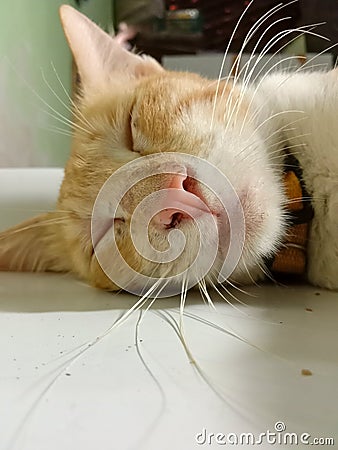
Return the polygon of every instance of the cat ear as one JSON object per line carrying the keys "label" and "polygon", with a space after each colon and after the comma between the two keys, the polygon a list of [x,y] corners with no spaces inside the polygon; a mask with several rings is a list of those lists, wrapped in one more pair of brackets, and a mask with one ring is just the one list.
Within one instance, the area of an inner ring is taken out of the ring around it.
{"label": "cat ear", "polygon": [[85,16],[69,5],[62,5],[60,8],[60,17],[63,28],[70,47],[74,56],[84,89],[101,83],[119,75],[125,77],[140,77],[163,71],[163,69],[153,58],[146,56],[140,56],[127,51],[115,40]]}
{"label": "cat ear", "polygon": [[10,229],[0,233],[0,271],[67,271],[66,262],[66,258],[62,255],[58,241],[57,228],[58,212],[51,212],[28,220]]}

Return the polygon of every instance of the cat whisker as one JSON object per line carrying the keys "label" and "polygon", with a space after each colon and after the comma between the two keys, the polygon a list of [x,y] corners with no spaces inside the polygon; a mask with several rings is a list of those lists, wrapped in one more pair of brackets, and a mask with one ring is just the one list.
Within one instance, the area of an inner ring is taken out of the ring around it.
{"label": "cat whisker", "polygon": [[312,198],[310,197],[297,197],[299,198],[294,198],[291,200],[286,200],[280,204],[283,206],[288,206],[293,204],[298,203],[301,201],[307,202],[311,202]]}
{"label": "cat whisker", "polygon": [[[260,42],[268,30],[278,23],[284,20],[290,19],[290,17],[285,17],[274,22],[264,31],[262,35],[251,54],[248,61],[245,63],[233,85],[231,92],[230,97],[234,90],[235,86],[243,71],[245,70],[244,78],[242,83],[239,97],[236,100],[237,109],[236,118],[248,86],[251,81],[252,76],[256,67],[268,50],[276,44],[276,43],[272,38],[264,48],[260,54],[255,54],[255,50],[256,50]],[[275,52],[263,66],[265,68],[274,56],[298,37],[298,36],[289,41]],[[251,63],[253,59],[257,59],[249,74],[247,73]],[[289,30],[278,33],[281,34],[280,40],[291,31]],[[288,58],[285,59],[276,63],[268,72],[271,72],[276,66],[280,64]],[[309,27],[313,27],[313,25],[297,28],[293,31],[299,31],[303,28]],[[298,61],[298,56],[294,56],[290,59],[297,59]],[[287,4],[282,7],[288,6],[290,4]],[[258,72],[261,73],[262,69]],[[256,80],[258,76],[256,76],[255,79]],[[251,107],[252,100],[250,104]],[[253,101],[254,95],[252,99]]]}
{"label": "cat whisker", "polygon": [[91,129],[95,130],[94,126],[88,120],[81,111],[77,104],[73,100],[62,82],[59,76],[53,63],[54,62],[50,62],[56,77],[62,88],[68,100],[71,104],[74,109],[70,111],[74,114],[74,110],[76,111],[76,115],[83,123],[88,125]]}
{"label": "cat whisker", "polygon": [[[268,44],[264,48],[260,54],[257,58],[253,68],[250,73],[248,78],[244,84],[247,85],[251,80],[252,75],[257,65],[263,57],[268,52],[271,47],[275,45],[278,40],[282,39],[288,34],[292,32],[298,32],[302,31],[300,34],[290,40],[285,44],[279,48],[275,53],[273,53],[260,70],[253,81],[253,83],[255,82],[265,68],[270,62],[281,50],[285,48],[294,41],[300,36],[307,34],[312,34],[311,31],[313,29],[317,26],[323,23],[319,23],[317,24],[309,25],[302,27],[297,28],[278,33],[274,38],[278,37],[277,41],[270,40]],[[258,90],[260,85],[276,66],[287,60],[298,59],[300,58],[297,56],[293,56],[282,59],[272,66],[259,81],[261,82],[257,85],[249,105],[248,112],[250,108]],[[325,40],[329,40],[323,36],[316,33],[312,33],[316,36]],[[242,124],[246,124],[246,115]],[[265,103],[260,107],[262,108],[266,103]],[[310,28],[310,30],[306,30],[306,28]]]}
{"label": "cat whisker", "polygon": [[155,426],[161,419],[165,411],[166,399],[165,391],[160,383],[149,366],[146,362],[141,350],[140,344],[141,340],[139,337],[139,333],[140,327],[144,314],[142,310],[140,310],[138,319],[135,327],[135,331],[134,340],[136,352],[141,363],[152,380],[157,388],[160,396],[160,408],[159,412],[157,416],[149,426],[147,430],[143,433],[144,437],[139,439],[139,443],[143,441],[149,437],[149,430],[154,430]]}
{"label": "cat whisker", "polygon": [[[231,75],[235,69],[235,72],[232,78],[233,78],[233,84],[229,95],[228,100],[232,98],[233,92],[238,80],[241,76],[242,68],[238,74],[238,68],[239,68],[243,53],[246,47],[256,33],[259,29],[261,25],[280,9],[281,9],[280,5],[276,5],[275,7],[271,8],[271,10],[267,11],[263,16],[258,19],[250,29],[246,36],[239,52],[235,59],[230,71]],[[222,101],[225,90],[228,85],[228,79],[227,82],[223,89],[220,101]],[[228,102],[225,107],[228,108]]]}
{"label": "cat whisker", "polygon": [[[86,342],[78,347],[82,349],[69,359],[68,359],[58,367],[52,371],[52,373],[58,370],[57,374],[51,380],[44,388],[40,393],[26,413],[23,418],[20,422],[15,432],[11,441],[11,447],[13,447],[15,443],[18,439],[24,428],[28,423],[34,412],[39,406],[44,397],[48,394],[63,374],[68,372],[71,366],[77,361],[89,350],[96,344],[99,342],[99,338]],[[114,323],[118,321],[121,317],[119,316]],[[72,353],[71,350],[68,354]]]}
{"label": "cat whisker", "polygon": [[[317,68],[321,68],[323,69],[322,72],[326,72],[327,67],[327,63],[323,63],[325,62],[321,63],[313,64],[311,66],[311,70],[316,69],[317,72],[320,72],[320,70],[317,70]],[[297,70],[297,71],[301,71],[302,70],[305,63],[302,65]],[[317,55],[316,56],[317,58]]]}
{"label": "cat whisker", "polygon": [[183,339],[183,319],[184,309],[186,301],[187,293],[187,279],[185,276],[182,281],[182,285],[180,299],[180,318],[179,327],[180,333]]}
{"label": "cat whisker", "polygon": [[[246,36],[239,52],[231,68],[230,74],[232,74],[235,68],[235,73],[233,77],[233,85],[229,95],[228,100],[231,98],[238,80],[241,76],[242,72],[247,64],[245,64],[243,68],[238,72],[243,53],[246,47],[251,40],[262,25],[265,22],[276,13],[282,9],[297,1],[298,0],[293,0],[285,5],[281,4],[276,5],[269,10],[262,16],[256,21],[250,29]],[[227,82],[222,92],[221,99],[222,100],[225,89],[227,88],[228,82]]]}
{"label": "cat whisker", "polygon": [[207,289],[206,283],[204,279],[203,279],[198,283],[202,298],[207,300],[207,303],[212,309],[216,310],[216,308],[211,298]]}
{"label": "cat whisker", "polygon": [[[276,146],[278,144],[272,144],[266,148],[269,152],[269,158],[271,162],[268,164],[272,166],[275,165],[280,168],[281,166],[284,167],[294,168],[298,167],[297,165],[287,164],[285,164],[286,152],[282,150],[284,150],[288,151],[295,148],[304,148],[305,144],[303,143],[296,144],[292,145],[289,145],[286,141],[282,140],[284,141],[280,141],[280,145],[284,143],[284,149],[278,148],[272,151],[268,150]],[[291,154],[296,157],[301,154],[303,153],[299,151],[292,151]],[[283,160],[277,164],[273,164],[274,162],[279,160]],[[304,137],[304,134],[299,136]],[[266,143],[266,140],[262,141]]]}
{"label": "cat whisker", "polygon": [[[267,17],[260,23],[258,29],[257,27],[257,31],[263,23],[275,14],[281,10],[286,8],[292,4],[297,2],[299,0],[292,0],[292,1],[285,4],[279,3],[281,4],[277,5],[273,8],[268,13]],[[256,56],[256,51],[260,42],[261,42],[263,35],[266,34],[266,30],[258,41],[251,53],[249,60],[244,65],[241,71],[241,73],[245,66],[245,70],[243,78],[244,81],[247,80],[247,71],[250,66],[252,58],[253,60]],[[270,28],[278,23],[277,21],[276,21],[271,24],[269,28]],[[240,78],[242,74],[240,73],[238,78]],[[287,18],[283,18],[280,20],[284,20]]]}
{"label": "cat whisker", "polygon": [[[283,167],[292,167],[289,165],[284,165],[286,154],[279,148],[271,152],[269,152],[270,162],[266,163],[271,167],[275,166],[280,169]],[[251,146],[253,144],[249,144],[242,149],[238,154],[238,158],[236,164],[240,165],[244,160],[250,160],[254,157],[254,161],[256,162],[260,160],[264,161],[265,155],[260,156],[254,155],[246,152]],[[292,151],[292,155],[297,157],[300,152]],[[276,146],[272,144],[266,148],[269,149]],[[294,146],[294,147],[302,147],[303,144],[298,144]],[[284,146],[292,150],[293,146],[286,146]],[[280,160],[280,162],[276,163],[273,162]],[[267,142],[264,139],[263,142]]]}
{"label": "cat whisker", "polygon": [[[318,57],[324,53],[337,46],[338,44],[335,44],[328,47],[308,60],[298,68],[295,71],[291,72],[289,76],[283,79],[283,81],[276,87],[278,88],[284,84],[288,80],[296,73],[305,69],[307,65],[311,63],[314,59]],[[248,109],[242,125],[242,131],[246,121],[248,112],[255,97],[262,83],[271,72],[272,68],[270,68],[260,80],[254,92]],[[311,33],[313,32],[307,30],[300,34],[302,35],[309,34],[323,39],[328,40],[327,38],[323,36],[316,33]],[[275,52],[261,69],[258,75],[262,72],[265,67],[276,54],[278,52]],[[257,115],[262,109],[266,104],[268,102],[264,102],[253,117],[252,120],[254,120]],[[296,31],[300,29],[295,29],[291,31]],[[292,58],[298,58],[297,56]],[[280,60],[279,64],[282,62]],[[255,80],[258,78],[256,76]],[[300,27],[303,28],[305,27]]]}
{"label": "cat whisker", "polygon": [[[270,140],[276,135],[281,133],[286,130],[289,126],[299,122],[305,120],[304,116],[301,117],[296,119],[286,124],[281,126],[267,136],[262,142],[266,143]],[[238,157],[247,157],[250,155],[243,155],[252,145],[252,140],[257,129],[253,133],[248,140],[248,144],[242,148],[238,154]],[[301,134],[297,136],[293,137],[296,139],[298,137],[303,137],[311,134],[308,133],[306,134]],[[275,143],[271,144],[266,148],[270,149],[277,145]],[[281,150],[280,149],[276,149],[276,153],[280,154]],[[275,153],[270,151],[269,154],[272,154]]]}
{"label": "cat whisker", "polygon": [[[300,110],[287,110],[285,111],[281,111],[271,115],[257,126],[254,133],[255,133],[270,121],[278,117],[279,117],[292,113],[300,114],[304,115],[305,114],[304,111]],[[297,120],[304,120],[304,116],[302,116],[302,117]],[[272,136],[270,135],[267,139],[268,139]],[[275,131],[273,134],[274,134],[277,132]],[[290,123],[287,124],[290,125]]]}
{"label": "cat whisker", "polygon": [[213,123],[216,109],[217,101],[217,97],[219,92],[220,86],[220,79],[221,79],[225,64],[231,44],[232,44],[234,37],[239,26],[247,12],[254,0],[251,0],[246,7],[242,13],[236,24],[228,42],[222,61],[219,73],[216,90],[213,104],[213,108],[211,118],[210,131],[211,131],[213,127]]}
{"label": "cat whisker", "polygon": [[[239,312],[244,315],[248,315],[246,313],[235,305],[223,294],[220,289],[224,290],[225,292],[237,301],[238,301],[238,299],[226,289],[223,283],[222,283],[217,286],[211,279],[210,282],[210,283],[213,288],[219,295],[223,300],[233,308]],[[248,306],[244,304],[243,304],[243,306]],[[221,288],[219,289],[218,286]],[[241,301],[238,302],[241,303]]]}
{"label": "cat whisker", "polygon": [[[250,123],[254,122],[257,117],[257,116],[262,110],[265,105],[266,105],[267,101],[262,104],[250,118],[250,122],[247,122],[249,113],[250,110],[251,112],[251,107],[259,90],[261,83],[265,80],[266,76],[278,66],[282,62],[286,62],[284,61],[298,59],[298,57],[296,56],[289,56],[274,64],[267,72],[262,78],[256,87],[251,96],[251,100],[250,101],[242,123],[240,131],[240,135],[242,135],[244,128],[244,126],[248,124],[246,123]],[[292,112],[305,113],[302,111],[293,111],[289,110],[291,111],[283,111],[284,114]]]}
{"label": "cat whisker", "polygon": [[[300,67],[295,71],[298,72],[305,69],[308,64],[309,64],[317,58],[323,54],[326,53],[334,48],[338,46],[338,43],[336,43],[326,48],[309,59]],[[328,40],[330,39],[324,38],[324,37],[320,35],[314,34],[315,36],[320,37],[324,39]]]}
{"label": "cat whisker", "polygon": [[[311,31],[317,27],[324,23],[315,23],[317,24],[306,25],[302,27],[288,29],[280,32],[275,35],[265,46],[262,50],[254,64],[247,78],[246,82],[251,82],[254,84],[266,67],[274,57],[284,49],[298,38],[306,34],[313,35],[321,38],[325,40],[329,40],[321,35],[320,35]],[[253,80],[251,80],[253,74],[258,64],[261,60],[268,52],[274,45],[291,33],[299,33],[296,37],[292,38],[283,45],[275,52],[271,55],[259,71]],[[286,57],[279,61],[275,64],[265,73],[264,78],[279,64],[286,61],[294,59],[299,60],[299,55],[294,55],[290,57]]]}
{"label": "cat whisker", "polygon": [[246,272],[248,276],[251,281],[251,283],[257,287],[260,285],[257,282],[253,277],[250,272],[244,259],[243,260],[242,262]]}
{"label": "cat whisker", "polygon": [[[27,212],[34,213],[42,213],[55,212],[55,209],[41,209],[41,210],[34,207],[30,208],[21,207],[3,206],[0,207],[1,211],[6,211],[4,210],[13,211]],[[58,213],[62,213],[69,214],[69,211],[60,209],[59,211],[58,209]]]}
{"label": "cat whisker", "polygon": [[181,332],[181,327],[180,325],[182,321],[181,317],[182,313],[181,312],[181,308],[179,308],[179,321],[177,322],[174,317],[170,314],[170,312],[166,310],[162,311],[154,311],[154,313],[161,317],[167,323],[172,327],[179,339],[182,345],[190,363],[194,365],[196,364],[196,362],[189,348],[188,347],[184,337]]}
{"label": "cat whisker", "polygon": [[68,137],[73,137],[73,133],[70,131],[59,127],[53,126],[55,127],[45,127],[44,129],[47,131],[62,135],[64,135]]}
{"label": "cat whisker", "polygon": [[189,318],[214,329],[245,344],[249,345],[249,346],[254,348],[265,353],[266,353],[266,351],[252,343],[232,330],[231,331],[206,319],[195,314],[185,311],[184,315]]}
{"label": "cat whisker", "polygon": [[[241,85],[240,94],[236,101],[237,106],[236,110],[236,119],[241,105],[248,86],[251,80],[252,75],[257,65],[265,54],[260,53],[259,56],[255,53],[260,43],[266,34],[272,27],[281,22],[290,19],[290,17],[285,17],[275,21],[267,27],[258,40],[248,60],[239,72],[236,78],[231,91],[229,97],[231,97],[238,80],[241,76],[244,70],[243,81]],[[248,75],[248,70],[253,59],[257,59],[251,70]],[[285,7],[295,2],[293,1],[289,3],[276,10],[273,14]],[[282,47],[283,48],[290,44],[290,41]],[[280,63],[280,61],[274,65],[272,69]],[[275,45],[273,42],[270,47]],[[266,17],[269,18],[270,16]],[[280,51],[281,49],[277,50]]]}
{"label": "cat whisker", "polygon": [[[256,298],[257,298],[257,295],[254,294],[244,290],[245,289],[242,289],[237,285],[230,280],[232,279],[227,279],[226,282],[228,284],[234,289],[237,290],[243,294],[249,297]],[[246,305],[245,302],[244,305]]]}
{"label": "cat whisker", "polygon": [[[278,142],[271,144],[266,147],[268,151],[269,150],[274,147],[275,147],[279,144],[285,143],[285,147],[286,145],[289,151],[294,147],[300,147],[304,144],[287,145],[287,139],[283,139]],[[280,148],[273,151],[269,151],[269,156],[272,156],[271,161],[279,159],[285,159],[285,153],[282,152]],[[244,153],[252,146],[252,142],[249,141],[248,145],[244,146],[240,151],[237,156],[240,158],[239,163],[249,157],[250,155]],[[286,130],[288,124],[281,127],[276,131],[268,136],[264,141],[265,142],[269,141],[276,134]],[[308,133],[304,133],[294,136],[291,140],[296,139],[300,137],[305,137],[311,135]],[[291,151],[290,153],[295,156],[300,152]],[[297,122],[300,120],[304,120],[303,116],[302,118],[298,119],[293,122]],[[250,139],[254,136],[252,135]]]}
{"label": "cat whisker", "polygon": [[[168,280],[158,291],[151,299],[147,299],[150,300],[148,305],[147,306],[143,311],[142,317],[145,317],[145,315],[151,308],[160,295],[167,286],[168,286],[169,282]],[[140,323],[142,319],[140,318],[138,323]]]}
{"label": "cat whisker", "polygon": [[294,203],[298,203],[299,201],[310,202],[314,201],[323,202],[327,199],[326,198],[325,196],[320,196],[312,194],[311,195],[302,197],[298,197],[294,198],[291,200],[286,199],[283,201],[281,203],[282,206],[286,206]]}
{"label": "cat whisker", "polygon": [[[282,132],[291,131],[295,129],[296,128],[289,128],[290,126],[298,123],[307,119],[305,117],[304,115],[285,124],[280,126],[280,127],[275,129],[275,131],[268,135],[264,140],[265,144],[269,140],[276,135],[280,134]],[[292,137],[291,140],[301,137],[311,136],[311,133],[302,133],[304,134],[299,134]],[[277,144],[273,143],[269,148]],[[285,141],[287,142],[287,140],[283,138],[282,142]],[[290,110],[286,110],[286,113],[290,112]]]}
{"label": "cat whisker", "polygon": [[[19,72],[11,62],[8,58],[7,62],[15,73],[34,96],[44,105],[57,116],[53,118],[57,119],[56,118],[56,117],[63,118],[63,124],[74,127],[80,129],[86,133],[90,133],[90,130],[86,128],[80,127],[80,125],[76,124],[72,121],[66,117],[65,117],[49,104],[37,91],[37,90],[32,87],[23,76],[21,72]],[[48,116],[49,115],[53,117],[53,115],[49,112]],[[46,113],[46,111],[42,112]]]}
{"label": "cat whisker", "polygon": [[71,127],[72,129],[76,129],[79,131],[81,131],[86,134],[90,134],[90,130],[87,129],[78,124],[64,116],[53,108],[51,107],[47,104],[47,105],[54,113],[54,114],[51,112],[47,110],[43,110],[43,113],[51,117],[64,125]]}
{"label": "cat whisker", "polygon": [[[52,87],[46,78],[44,73],[42,69],[41,71],[42,77],[44,82],[51,92],[60,103],[65,109],[76,117],[80,123],[89,127],[92,131],[96,129],[88,122],[88,120],[84,120],[80,115],[75,112],[77,110],[72,110],[60,97]],[[60,82],[61,84],[61,80],[59,80]],[[70,99],[69,97],[68,95],[68,99]]]}
{"label": "cat whisker", "polygon": [[201,287],[199,283],[198,286],[198,287],[201,298],[205,306],[209,305],[208,304],[207,300],[204,295],[204,292],[203,292]]}
{"label": "cat whisker", "polygon": [[226,328],[221,327],[206,319],[189,312],[185,311],[183,316],[190,318],[217,330],[218,330],[236,339],[240,339],[242,341],[241,337],[240,337],[234,333],[225,329]]}
{"label": "cat whisker", "polygon": [[[181,343],[183,347],[189,361],[196,371],[201,378],[215,395],[216,395],[218,399],[225,403],[234,408],[234,405],[230,404],[229,399],[224,397],[217,388],[207,376],[195,359],[185,340],[184,336],[180,333],[180,329],[179,324],[172,315],[167,311],[156,311],[156,314],[164,320],[174,331]],[[179,310],[179,315],[181,314]]]}
{"label": "cat whisker", "polygon": [[[298,139],[301,137],[305,137],[310,136],[310,133],[302,134],[301,134],[292,138],[288,140],[284,139],[267,147],[268,151],[272,147],[284,144],[287,149],[288,150],[299,147],[304,147],[305,144],[303,142],[296,144],[294,144],[290,145],[289,143],[291,140]],[[280,148],[275,150],[276,151],[269,152],[269,156],[272,156],[272,160],[276,158],[281,158],[281,157],[285,158],[285,154],[277,154],[281,152]],[[292,152],[292,155],[298,154],[300,152]]]}
{"label": "cat whisker", "polygon": [[[288,35],[292,33],[299,33],[296,37],[292,38],[283,45],[279,47],[277,51],[272,54],[259,71],[256,76],[251,83],[255,83],[257,79],[263,71],[273,58],[275,56],[281,51],[301,36],[306,35],[311,35],[320,38],[324,40],[328,40],[327,38],[317,33],[313,33],[312,30],[324,23],[317,23],[295,28],[288,29],[278,33],[266,44],[255,63],[250,72],[248,80],[251,82],[251,78],[253,73],[259,62],[268,52],[273,46]],[[265,73],[264,78],[272,71],[275,65]],[[286,57],[277,63],[279,64],[290,59]],[[299,56],[293,54],[292,58],[299,59]]]}
{"label": "cat whisker", "polygon": [[[228,295],[238,303],[245,307],[249,306],[248,305],[233,294],[232,293],[226,286],[226,284],[228,284],[232,287],[233,287],[232,284],[229,283],[227,279],[226,283],[222,283],[219,285],[221,290],[222,288],[226,293]],[[233,302],[232,305],[233,306],[234,306]]]}
{"label": "cat whisker", "polygon": [[9,236],[12,235],[25,231],[32,229],[46,226],[50,226],[56,224],[60,224],[65,223],[66,219],[68,219],[68,217],[62,217],[60,218],[47,219],[34,224],[33,224],[12,230],[8,230],[0,233],[0,240],[5,239]]}
{"label": "cat whisker", "polygon": [[274,278],[272,274],[269,270],[265,264],[258,261],[257,260],[257,265],[265,276],[271,281],[275,284],[277,283],[276,279]]}
{"label": "cat whisker", "polygon": [[160,284],[160,280],[158,280],[138,299],[131,308],[130,308],[119,318],[100,335],[93,341],[90,342],[91,346],[94,345],[103,339],[109,334],[110,334],[112,330],[124,323],[131,315],[134,311],[138,310],[148,301],[149,297],[155,290]]}

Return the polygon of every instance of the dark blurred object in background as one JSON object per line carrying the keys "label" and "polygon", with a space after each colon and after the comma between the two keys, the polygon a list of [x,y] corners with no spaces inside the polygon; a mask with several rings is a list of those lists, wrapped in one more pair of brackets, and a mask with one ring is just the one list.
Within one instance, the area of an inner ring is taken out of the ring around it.
{"label": "dark blurred object in background", "polygon": [[117,28],[120,22],[124,22],[130,25],[142,27],[143,26],[147,28],[152,25],[153,20],[157,18],[162,18],[165,10],[165,2],[161,0],[114,0],[115,27]]}
{"label": "dark blurred object in background", "polygon": [[[179,54],[193,54],[203,51],[224,52],[239,19],[250,2],[246,0],[135,0],[116,0],[116,26],[122,21],[137,27],[139,32],[133,43],[141,50],[160,60],[162,55]],[[338,0],[303,0],[287,5],[283,8],[277,8],[281,1],[269,0],[254,0],[247,10],[236,31],[230,46],[230,52],[235,53],[239,52],[246,36],[250,29],[262,16],[275,7],[277,11],[268,18],[245,48],[246,53],[251,52],[260,38],[257,51],[261,50],[274,38],[280,35],[279,41],[268,50],[271,54],[284,46],[295,37],[298,33],[289,33],[285,36],[281,36],[283,31],[304,25],[327,21],[327,25],[319,27],[315,31],[330,38],[334,43],[338,41]],[[317,38],[309,37],[307,50],[313,52],[320,51],[329,46],[328,42]]]}
{"label": "dark blurred object in background", "polygon": [[[204,48],[209,50],[224,51],[241,15],[250,2],[246,0],[239,1],[229,0],[166,0],[166,8],[170,10],[194,7],[200,11],[203,19]],[[257,42],[257,38],[262,36],[264,31],[267,30],[263,37],[259,46],[258,50],[263,48],[276,34],[286,29],[295,27],[300,14],[299,3],[294,3],[278,11],[269,19],[265,22],[256,35],[256,38],[250,42],[246,48],[249,53],[254,47],[254,42]],[[249,7],[238,28],[234,36],[230,49],[233,53],[239,51],[247,34],[252,26],[267,12],[280,3],[279,1],[271,0],[255,0]],[[288,16],[293,18],[281,22],[277,22],[269,31],[267,27],[277,20]],[[278,43],[277,48],[290,39],[290,35]],[[275,51],[276,47],[272,47],[271,51]]]}
{"label": "dark blurred object in background", "polygon": [[[321,39],[317,37],[308,35],[306,39],[307,49],[309,52],[318,53],[326,49],[330,46],[338,43],[338,0],[299,0],[301,10],[300,25],[306,25],[314,23],[325,22],[326,23],[316,28],[316,33],[329,38],[331,42]],[[337,57],[338,55],[338,46],[336,46],[328,51]]]}

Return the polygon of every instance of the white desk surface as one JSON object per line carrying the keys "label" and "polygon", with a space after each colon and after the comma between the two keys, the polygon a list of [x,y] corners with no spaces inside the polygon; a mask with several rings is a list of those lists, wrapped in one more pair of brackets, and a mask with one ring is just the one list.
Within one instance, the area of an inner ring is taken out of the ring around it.
{"label": "white desk surface", "polygon": [[[96,340],[135,303],[136,298],[126,294],[114,295],[93,289],[67,275],[0,273],[0,450],[187,450],[199,448],[227,448],[236,446],[217,444],[211,433],[252,433],[256,436],[269,430],[273,432],[275,423],[282,420],[288,433],[310,433],[309,443],[315,438],[332,437],[338,442],[338,294],[309,287],[252,287],[248,290],[252,296],[241,294],[240,298],[247,306],[234,302],[234,308],[213,294],[216,311],[204,305],[196,292],[189,293],[184,320],[184,334],[188,351],[184,347],[177,333],[179,318],[178,299],[158,300],[150,311],[136,312],[101,339]],[[0,230],[42,211],[53,208],[63,173],[62,169],[1,169],[0,174]],[[310,448],[306,446],[270,445],[265,442],[256,448]],[[204,435],[196,437],[205,429],[212,445],[202,443]],[[311,371],[312,375],[301,375],[303,368]]]}
{"label": "white desk surface", "polygon": [[[212,439],[212,445],[198,443],[195,436],[205,428],[208,433],[260,433],[274,429],[275,422],[283,421],[287,432],[309,433],[312,437],[334,437],[338,446],[338,294],[309,287],[253,287],[247,290],[254,296],[239,295],[248,306],[233,302],[237,309],[212,295],[216,302],[216,312],[203,304],[196,292],[189,295],[184,320],[184,332],[187,345],[196,363],[191,362],[175,330],[179,319],[177,299],[158,300],[152,309],[142,314],[136,312],[102,339],[96,341],[137,299],[128,295],[114,295],[91,288],[66,275],[0,274],[0,437],[0,449],[35,450],[146,450],[212,448],[223,448]],[[265,443],[256,448],[305,448],[309,446],[269,445]],[[302,368],[311,370],[312,376],[301,375]],[[231,336],[228,332],[239,335],[242,339]]]}

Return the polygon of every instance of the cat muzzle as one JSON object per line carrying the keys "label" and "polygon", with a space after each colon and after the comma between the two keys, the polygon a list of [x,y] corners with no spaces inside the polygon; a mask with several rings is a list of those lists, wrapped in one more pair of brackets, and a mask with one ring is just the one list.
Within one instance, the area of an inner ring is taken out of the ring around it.
{"label": "cat muzzle", "polygon": [[174,175],[167,189],[163,190],[163,195],[161,201],[161,211],[154,217],[155,222],[166,227],[175,226],[181,219],[186,218],[196,219],[202,215],[205,214],[211,213],[211,211],[202,199],[197,195],[189,191],[184,183],[188,176],[178,175]]}

